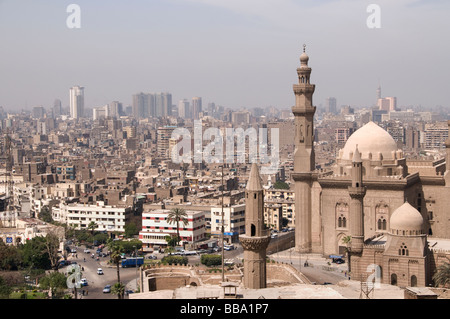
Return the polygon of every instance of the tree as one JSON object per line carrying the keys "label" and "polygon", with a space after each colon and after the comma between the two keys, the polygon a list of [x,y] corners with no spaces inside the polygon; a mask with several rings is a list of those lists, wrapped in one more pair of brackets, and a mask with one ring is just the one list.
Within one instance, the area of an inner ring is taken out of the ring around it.
{"label": "tree", "polygon": [[17,247],[10,245],[6,245],[1,239],[0,242],[0,270],[17,270],[19,267],[22,261],[21,257],[17,248]]}
{"label": "tree", "polygon": [[273,188],[278,189],[288,189],[290,188],[289,184],[286,183],[282,181],[278,181],[273,184]]}
{"label": "tree", "polygon": [[52,223],[53,221],[52,215],[51,213],[51,209],[46,205],[47,206],[43,206],[38,214],[38,218],[43,221],[47,223]]}
{"label": "tree", "polygon": [[125,236],[129,238],[134,236],[135,235],[139,233],[139,229],[138,231],[136,224],[133,222],[129,222],[131,223],[128,223],[124,226]]}
{"label": "tree", "polygon": [[437,268],[435,273],[432,278],[436,287],[441,286],[445,288],[445,287],[450,286],[450,263],[446,262],[445,263]]}
{"label": "tree", "polygon": [[39,236],[26,241],[26,243],[18,247],[23,261],[23,266],[32,269],[51,269],[51,263],[46,249],[46,238]]}
{"label": "tree", "polygon": [[8,299],[10,294],[11,294],[12,290],[11,288],[6,282],[3,278],[3,277],[0,276],[0,299]]}
{"label": "tree", "polygon": [[348,258],[348,272],[350,275],[351,269],[351,248],[350,250],[351,241],[352,237],[350,235],[342,238],[342,242],[347,245],[346,246],[345,248]]}
{"label": "tree", "polygon": [[[122,258],[123,248],[119,241],[114,241],[116,240],[109,239],[107,243],[108,250],[110,251],[110,258],[112,262],[116,264],[117,270],[117,284],[121,284],[120,277],[120,263]],[[124,294],[118,294],[118,299],[123,299]]]}
{"label": "tree", "polygon": [[61,290],[63,290],[67,288],[67,277],[62,273],[56,272],[52,272],[45,276],[40,279],[39,284],[41,288],[50,290],[51,292],[52,297],[58,296]]}
{"label": "tree", "polygon": [[97,224],[93,221],[92,221],[88,224],[87,229],[91,230],[91,235],[94,236],[94,232],[97,227]]}
{"label": "tree", "polygon": [[117,282],[111,287],[111,291],[112,293],[117,295],[119,300],[124,298],[125,290],[125,285],[123,283],[119,282]]}
{"label": "tree", "polygon": [[179,226],[180,222],[184,224],[182,225],[187,225],[188,221],[187,216],[187,214],[184,209],[180,208],[173,208],[168,215],[167,220],[169,224],[176,223],[177,233],[177,242],[179,242],[181,238],[180,239],[179,230]]}
{"label": "tree", "polygon": [[60,256],[59,252],[60,240],[56,233],[52,232],[49,232],[45,238],[46,239],[44,243],[45,245],[45,251],[49,258],[50,263],[51,267],[54,271],[58,271],[59,265]]}

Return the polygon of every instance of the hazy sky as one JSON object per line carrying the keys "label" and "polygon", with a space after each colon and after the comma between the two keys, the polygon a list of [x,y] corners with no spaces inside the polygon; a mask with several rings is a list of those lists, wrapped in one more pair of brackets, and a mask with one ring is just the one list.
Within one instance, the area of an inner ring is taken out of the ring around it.
{"label": "hazy sky", "polygon": [[[381,84],[383,96],[397,96],[398,105],[449,106],[450,42],[450,1],[444,0],[171,0],[89,0],[4,0],[0,0],[0,104],[8,109],[27,109],[39,105],[50,108],[56,98],[62,99],[63,106],[68,106],[70,86],[78,85],[85,86],[85,107],[101,106],[115,100],[130,106],[133,93],[167,91],[172,93],[174,105],[181,99],[201,96],[205,105],[210,102],[229,107],[257,107],[274,106],[282,110],[294,105],[293,84],[298,82],[296,70],[303,43],[306,43],[312,69],[311,83],[316,84],[315,105],[324,104],[326,97],[336,96],[338,105],[362,106],[375,104],[377,85]],[[81,29],[69,29],[65,23],[69,15],[66,11],[68,5],[74,3],[81,7]],[[369,29],[365,21],[372,14],[366,11],[369,4],[378,4],[381,9],[381,28]]]}

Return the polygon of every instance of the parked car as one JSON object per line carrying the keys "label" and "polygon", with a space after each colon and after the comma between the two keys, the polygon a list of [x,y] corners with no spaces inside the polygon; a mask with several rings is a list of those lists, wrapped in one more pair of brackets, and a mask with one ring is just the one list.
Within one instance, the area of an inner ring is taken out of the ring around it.
{"label": "parked car", "polygon": [[90,250],[86,248],[85,250],[84,248],[84,253],[90,253]]}
{"label": "parked car", "polygon": [[103,275],[104,274],[102,268],[98,268],[97,270],[97,274],[99,275]]}
{"label": "parked car", "polygon": [[88,286],[88,283],[86,278],[82,278],[80,281],[80,284],[83,286]]}
{"label": "parked car", "polygon": [[342,264],[346,262],[342,259],[337,259],[335,263],[338,264]]}
{"label": "parked car", "polygon": [[103,290],[103,293],[111,293],[111,285],[106,285]]}
{"label": "parked car", "polygon": [[147,255],[147,259],[157,259],[157,256],[153,255],[149,255],[148,257]]}

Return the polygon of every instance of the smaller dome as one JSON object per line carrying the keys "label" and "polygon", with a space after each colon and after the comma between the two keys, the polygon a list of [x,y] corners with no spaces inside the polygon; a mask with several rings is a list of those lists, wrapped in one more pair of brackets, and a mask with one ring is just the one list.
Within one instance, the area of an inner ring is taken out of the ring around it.
{"label": "smaller dome", "polygon": [[[424,220],[420,212],[407,202],[406,202],[394,211],[390,219],[390,225],[391,233],[396,234],[401,234],[414,235],[421,234]],[[401,230],[401,233],[396,232]],[[407,233],[403,233],[404,230]]]}
{"label": "smaller dome", "polygon": [[309,59],[309,56],[304,52],[303,52],[300,57],[300,61],[303,62],[307,63]]}

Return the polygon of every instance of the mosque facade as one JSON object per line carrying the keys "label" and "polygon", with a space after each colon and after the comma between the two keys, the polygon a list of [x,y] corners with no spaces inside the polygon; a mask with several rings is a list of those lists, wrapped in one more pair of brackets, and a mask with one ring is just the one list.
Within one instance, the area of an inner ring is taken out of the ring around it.
{"label": "mosque facade", "polygon": [[[295,105],[292,109],[296,124],[293,180],[295,184],[296,230],[296,250],[303,253],[319,253],[325,256],[350,253],[352,279],[365,280],[375,272],[381,282],[402,286],[427,286],[431,283],[433,274],[437,266],[450,259],[450,169],[430,162],[414,162],[414,168],[409,171],[407,158],[389,133],[373,122],[369,122],[352,134],[338,153],[334,167],[327,170],[315,169],[314,142],[314,108],[312,99],[315,87],[310,81],[311,69],[308,65],[309,58],[305,51],[300,57],[301,66],[297,70],[299,83],[294,85]],[[450,139],[446,143],[447,150],[446,161],[450,155]],[[346,242],[350,235],[351,242]]]}

